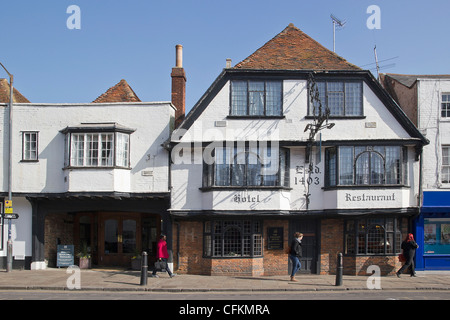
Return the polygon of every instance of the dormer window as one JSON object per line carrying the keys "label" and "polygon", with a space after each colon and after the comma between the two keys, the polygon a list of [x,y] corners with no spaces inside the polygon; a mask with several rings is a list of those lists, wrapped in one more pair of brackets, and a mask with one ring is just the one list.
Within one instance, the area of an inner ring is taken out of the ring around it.
{"label": "dormer window", "polygon": [[255,117],[278,117],[282,116],[282,81],[265,81],[243,80],[231,81],[231,101],[230,116]]}
{"label": "dormer window", "polygon": [[66,128],[61,132],[66,134],[66,167],[76,167],[80,168],[99,167],[115,167],[130,168],[130,135],[134,130],[119,125],[115,123],[104,123],[102,124],[82,124],[79,126]]}

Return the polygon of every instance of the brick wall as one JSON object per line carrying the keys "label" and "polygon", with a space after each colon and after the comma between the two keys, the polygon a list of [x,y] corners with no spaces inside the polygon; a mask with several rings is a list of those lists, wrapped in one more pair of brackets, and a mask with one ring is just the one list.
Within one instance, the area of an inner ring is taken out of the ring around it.
{"label": "brick wall", "polygon": [[[211,267],[210,259],[203,259],[203,222],[199,221],[183,221],[179,223],[179,235],[180,239],[177,239],[177,225],[174,223],[173,230],[173,246],[174,268],[178,273],[201,274],[209,275]],[[177,254],[179,254],[179,265],[177,265]],[[177,248],[177,243],[179,243],[180,248]]]}
{"label": "brick wall", "polygon": [[172,69],[171,78],[172,76],[172,100],[171,98],[172,104],[176,107],[175,118],[175,127],[178,127],[184,119],[185,115],[185,106],[186,84],[186,76],[185,72],[183,68],[178,67]]}
{"label": "brick wall", "polygon": [[[264,223],[264,275],[288,275],[288,256],[286,250],[289,244],[289,220],[265,220]],[[283,227],[284,232],[283,237],[283,250],[268,250],[268,234],[267,229],[270,227]]]}
{"label": "brick wall", "polygon": [[56,267],[56,258],[58,239],[60,240],[60,244],[74,244],[74,239],[73,234],[74,220],[72,215],[60,213],[55,213],[53,214],[47,214],[45,218],[45,227],[44,246],[45,250],[44,257],[48,262],[48,267]]}
{"label": "brick wall", "polygon": [[[336,274],[337,262],[337,253],[344,252],[344,219],[323,219],[321,222],[321,247],[320,258],[321,270],[320,274]],[[381,275],[386,275],[393,274],[401,267],[401,263],[398,260],[397,254],[393,256],[343,256],[343,273],[347,275],[368,275],[367,270],[369,266],[376,265],[380,267]],[[402,230],[402,237],[404,237],[408,231],[408,220],[404,217],[401,222]]]}
{"label": "brick wall", "polygon": [[343,240],[344,224],[344,220],[340,219],[322,219],[321,222],[321,237],[320,260],[320,274],[335,274],[337,261],[337,255],[339,252],[343,252]]}
{"label": "brick wall", "polygon": [[[243,276],[282,275],[286,275],[288,268],[288,260],[285,251],[288,245],[288,234],[289,224],[287,220],[266,220],[263,222],[264,242],[264,256],[251,258],[203,258],[203,222],[199,221],[183,221],[179,223],[179,265],[177,265],[177,225],[174,223],[173,234],[173,246],[174,268],[179,273],[214,275],[239,275]],[[283,227],[284,232],[283,237],[283,250],[267,250],[267,227]]]}
{"label": "brick wall", "polygon": [[[225,259],[215,258],[203,258],[203,221],[180,221],[180,262],[177,266],[177,238],[176,225],[174,225],[173,239],[174,268],[179,273],[214,275],[234,275],[249,276],[288,275],[288,257],[286,252],[289,236],[289,220],[263,220],[264,236],[264,250],[263,257],[245,258],[229,258]],[[344,251],[344,219],[322,219],[321,224],[321,246],[319,255],[320,261],[320,274],[335,274],[337,265],[337,254]],[[370,265],[376,265],[380,267],[381,275],[394,274],[401,266],[396,255],[392,256],[344,256],[344,275],[368,275],[367,270]],[[283,250],[268,250],[268,236],[267,227],[283,227]],[[407,233],[408,222],[405,217],[402,221],[402,237]]]}

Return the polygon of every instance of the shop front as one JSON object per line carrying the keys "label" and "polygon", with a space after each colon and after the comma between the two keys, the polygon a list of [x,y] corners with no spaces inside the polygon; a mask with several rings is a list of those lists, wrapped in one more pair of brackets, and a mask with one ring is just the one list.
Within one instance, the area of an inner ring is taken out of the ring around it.
{"label": "shop front", "polygon": [[156,245],[158,240],[158,236],[161,232],[161,216],[152,214],[129,212],[83,212],[75,214],[74,225],[74,241],[75,247],[79,249],[85,247],[92,256],[92,264],[100,266],[130,266],[133,258],[139,257],[142,251],[146,251],[148,254],[149,261],[156,261]]}
{"label": "shop front", "polygon": [[147,251],[149,263],[156,261],[156,244],[160,234],[171,230],[167,212],[167,194],[139,195],[105,195],[92,196],[68,195],[61,197],[40,197],[29,198],[33,208],[33,245],[32,268],[39,269],[57,266],[57,251],[58,245],[74,245],[74,262],[78,264],[77,253],[89,253],[91,260],[91,266],[131,268],[131,259],[139,257],[142,251]]}
{"label": "shop front", "polygon": [[423,191],[423,204],[420,216],[416,219],[415,223],[416,239],[419,245],[416,254],[416,270],[450,270],[450,192],[446,191]]}

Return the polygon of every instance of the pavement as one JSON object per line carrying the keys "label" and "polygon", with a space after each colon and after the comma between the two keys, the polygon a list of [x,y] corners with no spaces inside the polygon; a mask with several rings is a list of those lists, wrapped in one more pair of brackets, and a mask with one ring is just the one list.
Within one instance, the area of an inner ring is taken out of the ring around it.
{"label": "pavement", "polygon": [[161,292],[219,292],[242,291],[252,292],[275,291],[323,291],[380,289],[385,290],[446,290],[450,291],[450,271],[434,272],[417,272],[417,277],[411,277],[406,274],[399,278],[395,276],[383,276],[377,278],[373,276],[343,276],[342,285],[336,287],[336,275],[322,275],[300,274],[296,276],[298,282],[291,282],[288,275],[284,276],[261,276],[257,277],[243,276],[214,276],[179,274],[171,279],[166,273],[158,272],[159,278],[151,278],[149,272],[146,284],[141,285],[141,271],[114,269],[91,269],[85,270],[65,268],[49,268],[44,270],[15,270],[8,272],[0,269],[0,290],[79,290],[102,291],[138,291]]}

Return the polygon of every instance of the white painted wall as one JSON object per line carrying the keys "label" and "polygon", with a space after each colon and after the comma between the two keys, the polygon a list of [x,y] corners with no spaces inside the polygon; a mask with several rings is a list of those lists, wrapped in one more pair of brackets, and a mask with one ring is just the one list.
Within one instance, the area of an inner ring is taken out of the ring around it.
{"label": "white painted wall", "polygon": [[[169,169],[168,164],[168,152],[161,146],[170,136],[170,124],[174,114],[174,109],[170,102],[153,102],[149,103],[54,104],[13,104],[13,193],[54,193],[75,192],[133,192],[137,193],[154,192],[168,192]],[[115,122],[121,125],[136,130],[130,136],[130,169],[105,168],[91,169],[64,169],[65,143],[65,135],[59,131],[69,126],[74,126],[84,123],[104,123]],[[26,256],[31,256],[31,239],[32,235],[31,224],[31,204],[23,197],[13,197],[13,211],[19,213],[19,220],[12,220],[12,237],[15,245],[14,254],[19,254],[23,251]],[[7,105],[0,105],[0,147],[3,151],[0,160],[0,190],[6,194],[8,183],[8,110]],[[39,131],[39,162],[22,162],[22,131]],[[6,256],[7,225],[4,224],[4,250],[0,250],[0,256]]]}
{"label": "white painted wall", "polygon": [[450,189],[450,184],[441,184],[442,146],[450,146],[450,118],[441,118],[441,97],[443,93],[450,93],[450,79],[418,79],[418,80],[418,125],[420,129],[430,142],[430,144],[424,147],[423,158],[423,185],[424,191],[443,189]]}
{"label": "white painted wall", "polygon": [[[173,107],[167,102],[151,103],[71,104],[14,104],[13,127],[13,191],[35,193],[43,192],[54,193],[70,191],[112,191],[135,192],[168,192],[168,171],[167,152],[160,146],[170,137],[170,118],[174,113]],[[130,136],[130,169],[106,169],[102,168],[94,169],[64,169],[65,135],[59,131],[69,126],[75,126],[81,123],[104,123],[113,122],[136,130]],[[39,131],[39,162],[22,162],[22,131]],[[7,191],[7,176],[2,176],[3,191]],[[147,172],[151,171],[151,175],[143,175]]]}
{"label": "white painted wall", "polygon": [[[310,132],[304,132],[305,126],[313,120],[307,118],[307,80],[283,80],[283,119],[229,119],[230,82],[226,83],[191,127],[178,141],[197,143],[203,141],[279,141],[306,141]],[[234,190],[214,190],[202,191],[202,166],[200,161],[193,164],[185,163],[172,164],[172,210],[306,210],[306,200],[304,195],[307,190],[307,185],[301,183],[301,178],[308,178],[303,169],[309,165],[305,163],[305,147],[291,147],[290,152],[290,186],[293,190],[280,190],[272,191],[255,189],[246,191]],[[406,208],[417,204],[419,162],[414,161],[414,148],[410,146],[408,152],[408,174],[410,188],[367,189],[363,191],[358,189],[323,190],[325,153],[322,148],[322,161],[315,164],[315,171],[311,178],[318,183],[309,185],[311,196],[310,210],[337,209],[353,209],[373,207],[382,208]],[[371,140],[409,139],[410,136],[368,86],[364,82],[363,89],[363,97],[364,119],[331,119],[336,124],[331,130],[322,130],[322,141],[331,140]],[[363,194],[377,196],[377,200],[368,202],[361,199]],[[191,160],[190,148],[185,148],[183,156]],[[197,148],[195,158],[201,159],[201,149]],[[226,121],[226,126],[216,126],[217,121]],[[179,133],[174,133],[174,137],[180,137]],[[349,197],[356,200],[349,202]]]}

